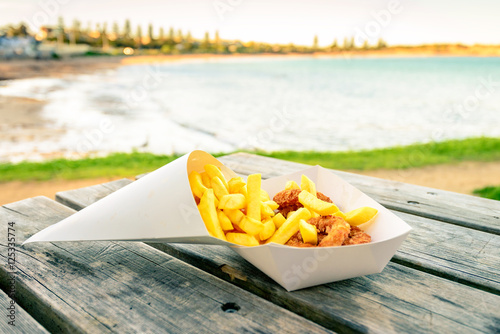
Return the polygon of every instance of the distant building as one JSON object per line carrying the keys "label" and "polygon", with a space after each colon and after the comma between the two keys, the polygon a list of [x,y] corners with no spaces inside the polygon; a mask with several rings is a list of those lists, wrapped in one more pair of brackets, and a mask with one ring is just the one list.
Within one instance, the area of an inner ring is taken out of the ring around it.
{"label": "distant building", "polygon": [[34,38],[30,36],[24,37],[12,37],[0,36],[0,58],[8,59],[15,58],[30,58],[37,57],[38,53],[38,43]]}

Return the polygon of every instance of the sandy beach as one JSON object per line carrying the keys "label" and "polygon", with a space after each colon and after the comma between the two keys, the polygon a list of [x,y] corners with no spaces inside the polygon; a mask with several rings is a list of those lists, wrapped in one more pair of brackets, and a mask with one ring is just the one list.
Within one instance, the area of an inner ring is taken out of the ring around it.
{"label": "sandy beach", "polygon": [[[469,194],[475,189],[487,186],[500,184],[500,162],[461,162],[463,163],[433,166],[404,170],[378,170],[365,172],[353,171],[352,172],[404,182]],[[0,62],[0,79],[4,80],[21,79],[35,77],[60,77],[73,74],[92,73],[96,71],[113,69],[125,65],[171,61],[188,61],[212,58],[226,58],[235,56],[215,55],[188,55],[186,56],[153,56],[123,57],[91,57],[43,61],[29,60]],[[8,97],[0,96],[0,141],[12,142],[18,140],[35,140],[54,135],[54,129],[50,129],[49,125],[41,113],[44,103],[33,99],[17,97]],[[58,180],[43,182],[8,182],[0,184],[0,205],[38,195],[44,195],[54,199],[54,194],[58,191],[92,185],[113,180],[100,178],[93,179],[70,181]],[[293,55],[289,56],[277,55],[247,55],[241,57],[281,57],[306,56],[311,57],[311,55]],[[316,58],[329,55],[317,54]]]}
{"label": "sandy beach", "polygon": [[100,56],[98,57],[88,57],[72,58],[52,60],[0,60],[0,80],[4,80],[21,79],[37,77],[60,77],[72,74],[79,74],[92,73],[99,70],[106,70],[115,68],[121,65],[123,57],[114,57]]}
{"label": "sandy beach", "polygon": [[[63,130],[51,128],[49,123],[43,116],[41,111],[45,104],[44,102],[29,98],[8,96],[0,96],[0,141],[12,142],[21,141],[38,141],[60,135]],[[41,77],[62,77],[70,75],[87,74],[93,73],[97,71],[110,70],[122,65],[122,61],[123,57],[84,57],[80,58],[73,58],[54,60],[0,60],[0,86],[3,82],[8,83],[8,80],[14,80]],[[47,155],[41,154],[42,158],[50,158],[54,155]]]}

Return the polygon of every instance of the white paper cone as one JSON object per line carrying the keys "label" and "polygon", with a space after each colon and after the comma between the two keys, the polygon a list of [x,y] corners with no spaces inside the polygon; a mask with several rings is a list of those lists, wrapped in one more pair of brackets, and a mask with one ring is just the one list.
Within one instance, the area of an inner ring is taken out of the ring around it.
{"label": "white paper cone", "polygon": [[237,175],[208,153],[201,151],[193,151],[158,169],[76,213],[60,222],[41,231],[28,239],[25,243],[48,241],[120,240],[125,241],[174,242],[216,244],[228,245],[229,243],[210,236],[200,216],[189,185],[188,174],[194,170],[202,172],[205,164],[211,164],[221,167],[222,171],[228,179]]}

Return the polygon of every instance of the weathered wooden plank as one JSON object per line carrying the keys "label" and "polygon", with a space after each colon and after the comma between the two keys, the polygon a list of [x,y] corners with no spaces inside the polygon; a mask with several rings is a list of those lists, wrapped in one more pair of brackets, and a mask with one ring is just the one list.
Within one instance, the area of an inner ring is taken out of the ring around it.
{"label": "weathered wooden plank", "polygon": [[393,258],[392,261],[420,270],[427,272],[493,293],[500,295],[500,236],[493,234],[470,229],[397,211],[392,211],[404,220],[414,229],[407,238]]}
{"label": "weathered wooden plank", "polygon": [[[500,235],[500,201],[496,201],[462,194],[404,183],[339,171],[330,170],[388,208],[450,223]],[[244,153],[237,153],[222,157],[218,159],[239,174],[247,175],[253,173],[261,173],[263,178],[267,178],[291,173],[311,166]]]}
{"label": "weathered wooden plank", "polygon": [[[389,265],[382,274],[369,276],[300,291],[289,294],[273,283],[263,274],[231,251],[217,247],[193,245],[155,244],[150,245],[170,254],[259,295],[268,298],[272,297],[272,301],[327,327],[339,331],[353,329],[363,331],[368,329],[381,332],[385,329],[393,331],[439,331],[470,331],[477,330],[491,332],[495,322],[500,320],[494,312],[488,315],[479,315],[479,319],[469,319],[464,323],[462,317],[462,309],[469,309],[469,303],[483,303],[483,297],[493,303],[500,303],[500,297],[437,277],[436,275],[479,286],[486,291],[492,290],[498,292],[499,281],[498,268],[498,236],[412,215],[396,212],[415,229],[395,257],[397,261],[419,268],[418,271],[394,263]],[[464,242],[468,242],[466,250],[472,250],[463,254],[457,249]],[[374,284],[379,288],[375,292],[362,287]],[[401,317],[399,325],[391,322]],[[308,290],[319,291],[317,296]],[[61,193],[70,202],[71,197]],[[480,312],[481,308],[471,312]],[[477,320],[482,324],[474,324]]]}
{"label": "weathered wooden plank", "polygon": [[71,194],[72,201],[65,202],[65,196],[60,196],[60,192],[56,193],[55,200],[69,207],[77,210],[81,208],[89,205],[104,197],[110,193],[119,189],[133,182],[132,180],[124,178],[124,179],[117,180],[105,183],[87,187],[84,193],[77,190],[70,190],[62,192],[65,194]]}
{"label": "weathered wooden plank", "polygon": [[[51,332],[99,333],[104,332],[137,333],[189,333],[193,332],[216,333],[252,332],[265,333],[302,331],[324,333],[328,331],[312,322],[153,248],[141,243],[109,242],[57,243],[32,244],[17,248],[16,260],[18,271],[16,293],[19,304]],[[70,215],[76,211],[43,197],[38,197],[2,206],[0,210],[0,222],[15,222],[16,241],[21,242],[38,231]],[[7,283],[7,266],[3,261],[0,265],[0,284],[4,289]],[[0,244],[5,247],[7,229],[0,229]],[[229,313],[223,310],[231,307],[237,312]]]}
{"label": "weathered wooden plank", "polygon": [[[33,319],[25,310],[15,303],[12,310],[12,315],[10,308],[12,299],[7,294],[0,290],[0,303],[2,311],[2,318],[0,322],[0,333],[30,333],[36,334],[49,333],[46,329]],[[2,261],[4,260],[6,252],[2,252]],[[15,273],[12,277],[15,279]]]}
{"label": "weathered wooden plank", "polygon": [[[407,222],[414,229],[394,257],[393,261],[443,277],[494,293],[500,294],[500,240],[500,236],[466,228],[431,219],[392,210],[397,215]],[[64,199],[64,203],[70,203],[73,208],[79,210],[85,207],[78,204],[81,198],[90,198],[93,190],[88,188],[83,188],[67,192],[59,192],[59,198]],[[88,191],[90,195],[86,195]]]}
{"label": "weathered wooden plank", "polygon": [[496,333],[500,320],[497,308],[500,302],[500,296],[482,291],[417,270],[391,262],[381,273],[318,286],[289,293],[276,284],[250,264],[228,249],[197,245],[165,244],[150,244],[163,251],[177,257],[223,279],[269,300],[326,327],[340,332],[353,330],[362,332],[393,333],[405,332],[418,333],[434,332],[439,333],[451,332],[455,333],[468,332]]}

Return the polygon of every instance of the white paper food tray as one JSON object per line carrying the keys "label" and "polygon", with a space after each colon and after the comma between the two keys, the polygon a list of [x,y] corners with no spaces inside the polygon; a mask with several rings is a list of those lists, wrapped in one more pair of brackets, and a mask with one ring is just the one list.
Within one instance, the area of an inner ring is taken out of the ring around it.
{"label": "white paper food tray", "polygon": [[175,242],[185,243],[227,245],[240,255],[289,291],[350,278],[381,272],[411,230],[407,224],[388,210],[356,188],[322,167],[316,166],[287,175],[271,178],[262,182],[262,188],[268,192],[271,198],[278,192],[283,190],[287,181],[293,180],[300,184],[301,175],[305,174],[316,183],[317,190],[330,197],[343,213],[364,206],[376,208],[379,212],[375,221],[366,227],[361,226],[372,238],[372,242],[368,244],[334,247],[298,248],[271,243],[254,247],[242,247],[210,236],[198,211],[189,185],[188,174],[194,170],[202,172],[205,164],[213,164],[220,167],[228,180],[237,175],[208,153],[201,151],[193,151],[162,167],[59,222],[41,231],[28,239],[25,243],[38,242],[107,240],[112,241]]}

